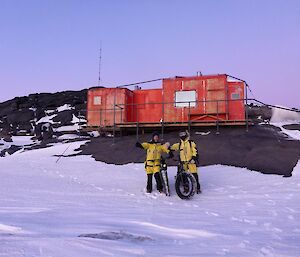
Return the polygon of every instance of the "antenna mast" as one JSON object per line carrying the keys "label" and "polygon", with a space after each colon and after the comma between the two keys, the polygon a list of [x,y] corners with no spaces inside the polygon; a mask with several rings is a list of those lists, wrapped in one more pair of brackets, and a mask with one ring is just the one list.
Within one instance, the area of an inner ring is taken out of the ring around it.
{"label": "antenna mast", "polygon": [[101,76],[101,66],[102,52],[102,41],[100,41],[99,57],[99,65],[98,69],[99,67],[98,76],[98,87],[100,86]]}

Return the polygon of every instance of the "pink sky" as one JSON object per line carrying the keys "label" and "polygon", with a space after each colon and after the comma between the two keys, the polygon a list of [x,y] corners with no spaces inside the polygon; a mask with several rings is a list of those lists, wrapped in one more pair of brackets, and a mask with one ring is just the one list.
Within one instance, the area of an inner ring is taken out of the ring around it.
{"label": "pink sky", "polygon": [[250,1],[228,0],[219,1],[215,0],[119,0],[105,1],[97,0],[79,1],[74,0],[64,1],[29,0],[25,1],[1,0],[0,16],[0,83],[2,91],[0,102],[19,96],[42,92],[53,92],[67,90],[78,90],[97,85],[99,45],[102,40],[102,56],[101,85],[112,86],[133,82],[180,75],[186,76],[195,75],[198,70],[205,74],[227,73],[245,79],[252,88],[256,98],[267,103],[299,108],[300,82],[300,0],[254,0]]}

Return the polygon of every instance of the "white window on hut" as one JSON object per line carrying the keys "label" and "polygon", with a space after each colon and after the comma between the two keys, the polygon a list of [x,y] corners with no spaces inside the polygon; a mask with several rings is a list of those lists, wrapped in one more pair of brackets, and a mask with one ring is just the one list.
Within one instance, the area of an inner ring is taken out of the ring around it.
{"label": "white window on hut", "polygon": [[192,91],[176,91],[175,94],[175,107],[195,107],[196,105],[196,91],[194,90],[190,90]]}
{"label": "white window on hut", "polygon": [[232,101],[233,100],[237,100],[240,99],[240,94],[238,93],[232,93],[231,96]]}
{"label": "white window on hut", "polygon": [[96,105],[101,105],[101,96],[94,96],[93,104]]}

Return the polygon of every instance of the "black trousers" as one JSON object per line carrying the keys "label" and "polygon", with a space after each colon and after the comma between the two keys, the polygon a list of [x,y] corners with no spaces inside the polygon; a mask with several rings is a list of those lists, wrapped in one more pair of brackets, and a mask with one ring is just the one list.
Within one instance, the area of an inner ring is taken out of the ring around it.
{"label": "black trousers", "polygon": [[[158,191],[162,191],[163,188],[161,178],[159,172],[158,172],[154,174],[154,177],[156,181],[156,187]],[[153,174],[147,174],[147,192],[150,193],[152,192],[152,182]]]}
{"label": "black trousers", "polygon": [[200,186],[198,174],[196,173],[192,173],[195,179],[196,179],[197,185],[197,191],[201,190],[200,189]]}

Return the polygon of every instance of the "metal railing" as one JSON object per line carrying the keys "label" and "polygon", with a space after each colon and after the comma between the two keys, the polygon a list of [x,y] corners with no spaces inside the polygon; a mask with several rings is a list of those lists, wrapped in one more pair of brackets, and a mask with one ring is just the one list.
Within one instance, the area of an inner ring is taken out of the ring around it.
{"label": "metal railing", "polygon": [[[115,90],[113,104],[110,108],[97,110],[82,110],[87,114],[85,119],[88,119],[88,113],[92,113],[94,112],[99,113],[99,124],[95,125],[100,129],[108,127],[112,130],[114,143],[115,141],[117,126],[124,125],[125,123],[135,125],[137,139],[139,136],[139,129],[145,125],[140,123],[139,110],[142,106],[149,105],[161,105],[161,120],[155,123],[160,125],[162,135],[164,136],[165,126],[169,126],[172,124],[185,124],[189,132],[195,121],[191,119],[192,113],[194,109],[194,103],[199,106],[199,104],[205,105],[215,103],[216,107],[215,113],[201,113],[204,115],[210,115],[214,116],[214,120],[210,121],[210,124],[214,124],[216,127],[216,133],[220,133],[220,124],[228,122],[229,112],[229,102],[238,101],[242,103],[244,108],[244,120],[247,133],[249,129],[249,116],[248,109],[249,103],[254,102],[255,104],[259,104],[263,106],[272,107],[300,112],[300,110],[294,110],[287,108],[266,104],[260,101],[256,100],[249,86],[245,80],[227,74],[223,74],[228,77],[244,83],[244,94],[245,98],[241,99],[207,100],[200,101],[174,102],[165,102],[133,104],[118,104],[116,101],[116,92]],[[168,104],[172,104],[174,108],[182,109],[186,114],[187,119],[183,121],[171,122],[166,119],[165,114]],[[115,87],[115,89],[139,85],[151,82],[160,81],[165,78],[161,78],[159,79],[151,80],[128,84]],[[175,103],[185,103],[187,107],[175,107]],[[113,117],[109,124],[107,124],[107,118],[108,113]],[[248,98],[248,90],[252,94],[253,98]],[[226,86],[226,97],[228,97],[228,86]],[[128,115],[128,109],[132,109],[130,115]],[[223,110],[223,105],[225,105],[225,112]],[[222,118],[225,113],[225,121]],[[202,124],[206,124],[203,120]],[[130,119],[127,118],[131,115]],[[233,123],[236,120],[232,120]]]}
{"label": "metal railing", "polygon": [[[166,126],[187,124],[186,125],[189,132],[192,126],[197,123],[214,125],[217,129],[217,134],[220,134],[220,124],[233,123],[244,123],[246,127],[247,132],[249,127],[248,111],[245,104],[247,102],[255,99],[242,98],[242,99],[207,100],[191,101],[162,102],[140,103],[121,104],[117,103],[111,108],[95,110],[89,110],[90,113],[99,113],[99,124],[95,124],[95,126],[101,129],[109,128],[113,134],[113,139],[116,135],[117,127],[120,128],[125,126],[125,125],[133,127],[135,126],[137,138],[139,137],[139,129],[147,124],[147,125],[155,127],[160,127],[162,136],[164,134]],[[158,107],[157,109],[161,110],[161,120],[154,122],[143,122],[139,116],[140,109],[146,109],[151,104],[153,108]],[[235,119],[231,120],[228,118],[230,114],[229,112],[228,105],[231,102],[240,102],[243,106],[240,108],[244,108],[244,114],[243,118],[239,120]],[[171,120],[165,116],[165,112],[169,105],[171,105],[173,110],[180,110],[184,115],[184,119],[180,119],[176,121]],[[201,117],[210,116],[211,120],[201,120]],[[199,116],[200,120],[196,120],[192,119],[192,116]],[[185,104],[185,107],[176,107],[176,104]],[[214,111],[207,111],[209,104]],[[199,113],[199,105],[203,111]],[[110,118],[108,123],[106,117]]]}
{"label": "metal railing", "polygon": [[[195,107],[190,105],[191,103],[212,102],[216,103],[216,111],[215,115],[216,120],[208,121],[211,123],[215,122],[217,129],[217,133],[219,133],[220,122],[221,123],[225,121],[220,118],[220,114],[224,114],[224,112],[220,112],[219,109],[220,102],[242,101],[245,107],[244,111],[245,117],[244,121],[246,126],[246,132],[249,128],[249,123],[248,106],[252,103],[258,104],[264,106],[271,108],[276,108],[296,112],[300,112],[300,110],[277,106],[266,104],[256,99],[252,98],[248,99],[246,98],[242,99],[223,100],[205,101],[200,101],[178,102],[157,102],[137,104],[116,104],[115,108],[111,108],[96,110],[89,110],[89,112],[94,112],[99,113],[99,124],[94,126],[102,128],[109,127],[114,127],[113,134],[115,135],[117,125],[128,124],[135,124],[137,135],[140,125],[139,114],[138,110],[140,106],[151,105],[162,105],[161,121],[154,123],[156,124],[160,124],[162,134],[164,134],[165,125],[172,124],[179,124],[186,123],[189,131],[192,125],[195,121],[191,120],[191,112]],[[173,105],[176,103],[184,103],[188,105],[187,107],[175,107],[173,108],[184,109],[188,111],[187,115],[188,119],[184,121],[171,122],[165,120],[165,106],[169,104]],[[113,112],[114,121],[113,119],[113,125],[106,125],[103,119],[103,112],[105,115],[108,111]],[[130,114],[135,116],[135,120],[133,121],[133,116],[132,117],[131,121],[123,121],[124,116],[124,112],[128,106],[133,110]],[[87,110],[82,110],[78,112],[81,117],[80,113],[87,113]],[[208,122],[203,121],[203,125]],[[201,114],[206,115],[205,112]],[[232,119],[231,122],[235,122]],[[121,115],[116,115],[119,113]],[[119,116],[119,119],[116,118]]]}

